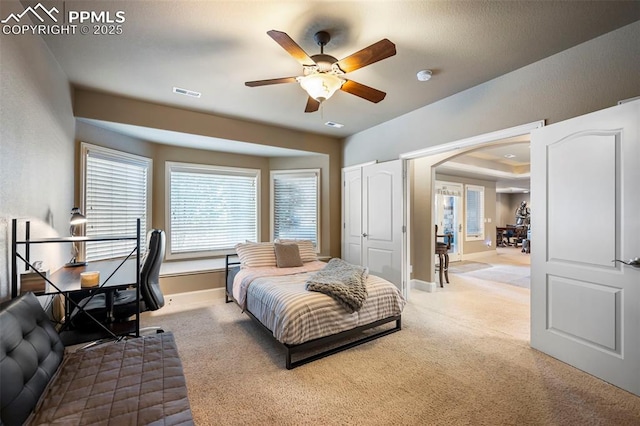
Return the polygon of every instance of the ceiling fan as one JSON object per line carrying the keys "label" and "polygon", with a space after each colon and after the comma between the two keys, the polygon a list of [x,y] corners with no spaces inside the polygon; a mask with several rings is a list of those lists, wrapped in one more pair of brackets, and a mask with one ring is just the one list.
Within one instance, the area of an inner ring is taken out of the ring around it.
{"label": "ceiling fan", "polygon": [[384,39],[340,60],[324,53],[324,47],[330,40],[330,34],[325,31],[318,31],[313,38],[320,47],[320,53],[310,57],[299,45],[284,32],[272,30],[266,33],[303,66],[303,76],[289,77],[245,82],[246,86],[253,87],[276,84],[298,82],[309,95],[305,111],[307,113],[317,111],[321,103],[329,98],[339,89],[372,102],[377,103],[385,98],[386,93],[346,78],[345,74],[351,72],[392,56],[396,54],[395,45],[389,39]]}

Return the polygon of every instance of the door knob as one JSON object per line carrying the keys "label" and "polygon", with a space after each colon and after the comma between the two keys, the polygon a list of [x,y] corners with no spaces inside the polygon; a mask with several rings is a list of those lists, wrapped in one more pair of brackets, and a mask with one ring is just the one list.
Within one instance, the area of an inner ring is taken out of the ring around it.
{"label": "door knob", "polygon": [[368,234],[367,233],[363,233],[362,236],[366,238],[367,236],[368,238]]}
{"label": "door knob", "polygon": [[628,261],[620,260],[616,259],[611,262],[620,262],[626,265],[632,266],[636,268],[640,268],[640,258],[638,257],[634,258],[636,259],[631,259]]}

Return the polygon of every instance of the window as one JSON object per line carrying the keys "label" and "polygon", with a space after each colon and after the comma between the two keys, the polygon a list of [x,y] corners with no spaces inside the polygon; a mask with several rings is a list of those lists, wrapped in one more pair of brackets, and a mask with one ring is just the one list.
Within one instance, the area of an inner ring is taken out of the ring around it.
{"label": "window", "polygon": [[236,244],[248,240],[258,242],[259,170],[167,162],[166,167],[167,185],[168,257],[176,258],[209,256],[231,250]]}
{"label": "window", "polygon": [[465,216],[466,228],[466,241],[484,240],[484,187],[471,185],[466,185],[466,212]]}
{"label": "window", "polygon": [[[81,201],[87,221],[85,233],[88,237],[105,236],[136,236],[136,219],[141,218],[141,254],[144,250],[147,227],[151,220],[150,210],[151,200],[151,181],[152,159],[91,145],[83,142],[81,146],[82,158],[82,188]],[[126,241],[89,242],[85,246],[85,259],[89,261],[123,257],[131,253],[137,242],[128,240]]]}
{"label": "window", "polygon": [[272,239],[302,239],[311,240],[319,252],[319,183],[320,169],[307,170],[271,171],[272,227]]}

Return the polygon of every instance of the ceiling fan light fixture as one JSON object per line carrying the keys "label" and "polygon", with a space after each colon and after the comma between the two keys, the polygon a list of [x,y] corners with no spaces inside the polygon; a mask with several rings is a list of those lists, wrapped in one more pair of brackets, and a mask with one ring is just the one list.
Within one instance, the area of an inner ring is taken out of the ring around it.
{"label": "ceiling fan light fixture", "polygon": [[302,77],[298,77],[297,79],[301,86],[308,94],[308,95],[320,103],[330,98],[343,85],[344,80],[333,74],[329,73],[314,73]]}

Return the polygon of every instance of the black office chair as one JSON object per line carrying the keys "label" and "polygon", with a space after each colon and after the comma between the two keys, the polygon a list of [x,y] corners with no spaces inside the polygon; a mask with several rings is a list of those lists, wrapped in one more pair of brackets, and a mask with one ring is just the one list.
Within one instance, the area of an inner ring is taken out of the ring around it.
{"label": "black office chair", "polygon": [[[100,322],[117,321],[125,321],[138,313],[138,307],[141,312],[158,310],[164,305],[164,299],[159,280],[160,267],[164,258],[166,242],[164,230],[154,229],[147,234],[148,248],[144,256],[140,273],[140,300],[137,299],[136,289],[116,290],[112,292],[98,294],[89,300],[88,296],[78,304],[84,307],[85,313],[81,313],[77,307],[72,315],[74,326],[81,329],[94,329],[98,326],[95,321],[87,317],[87,313]],[[107,297],[112,297],[110,313],[107,304]]]}
{"label": "black office chair", "polygon": [[153,311],[157,310],[164,306],[164,299],[159,280],[160,267],[165,255],[166,238],[163,230],[153,229],[147,234],[148,244],[148,249],[145,255],[140,274],[140,300],[138,304],[136,290],[136,289],[119,290],[115,292],[113,303],[113,317],[115,321],[124,321],[137,314],[138,305],[139,305],[140,312]]}

